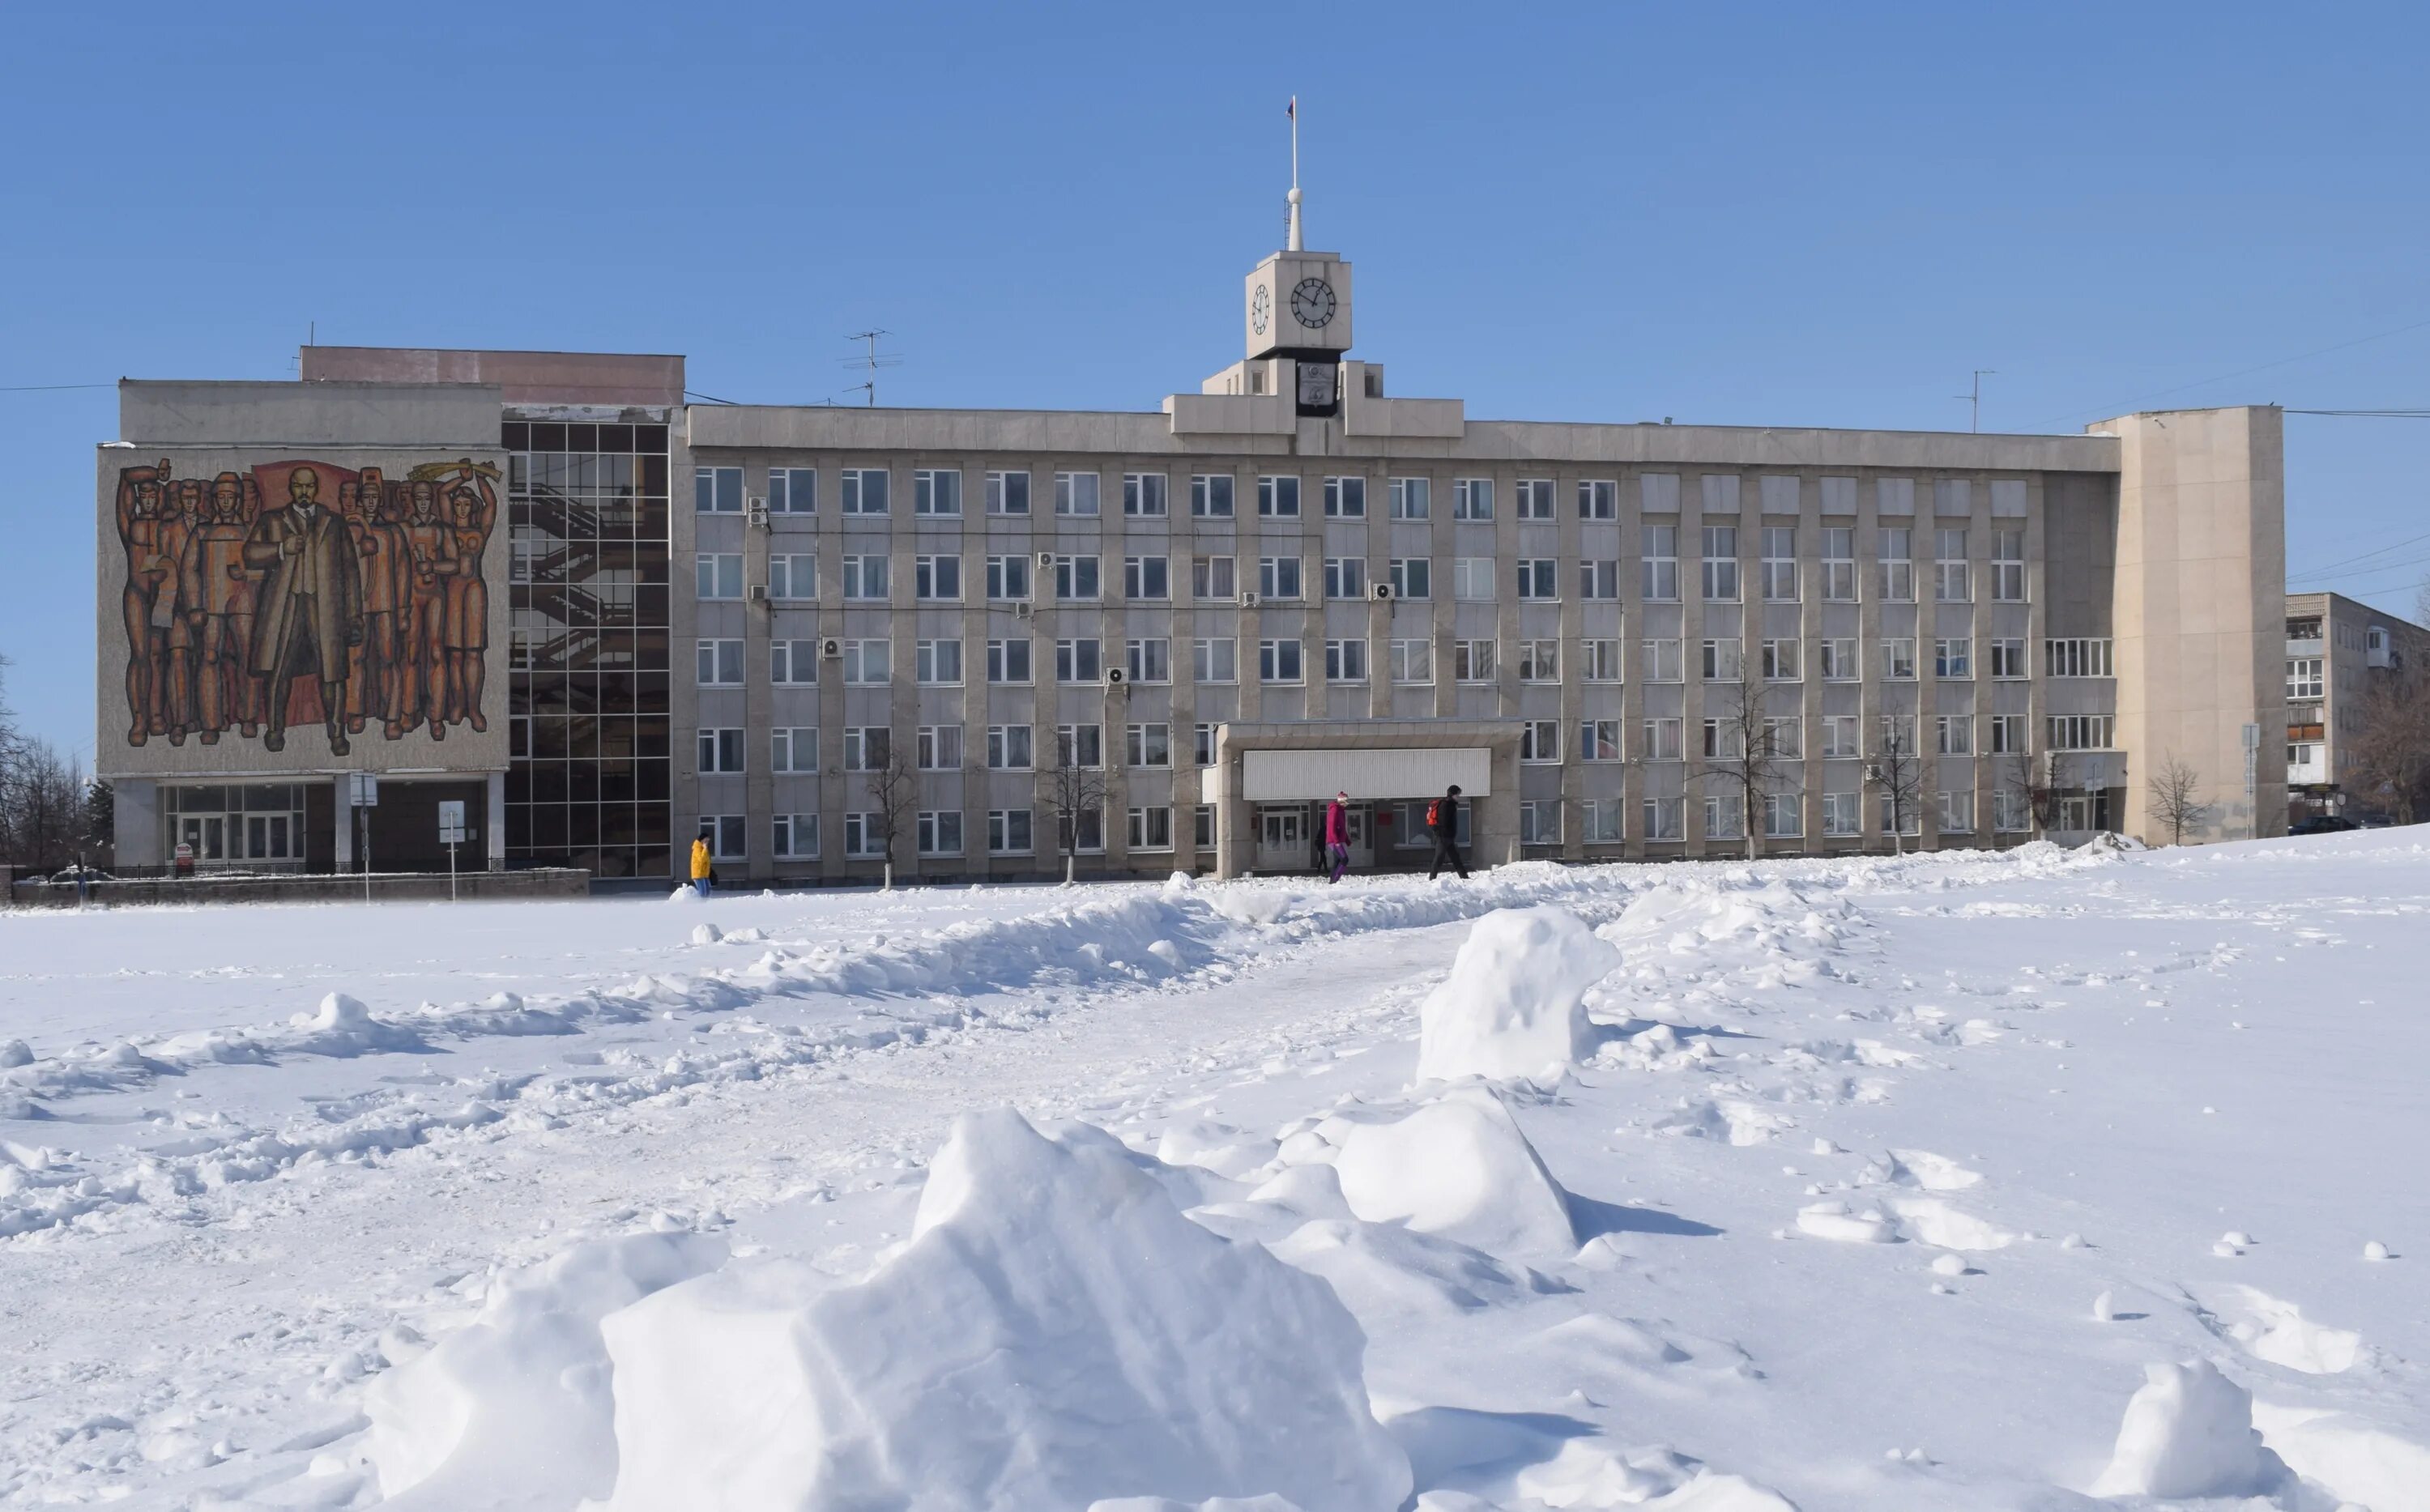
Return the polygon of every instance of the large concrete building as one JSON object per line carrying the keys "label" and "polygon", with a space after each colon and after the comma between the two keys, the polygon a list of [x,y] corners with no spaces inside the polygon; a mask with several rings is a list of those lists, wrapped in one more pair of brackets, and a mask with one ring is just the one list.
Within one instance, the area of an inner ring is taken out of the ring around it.
{"label": "large concrete building", "polygon": [[2385,680],[2430,667],[2430,630],[2338,593],[2290,594],[2286,598],[2287,755],[2290,819],[2378,814],[2373,793],[2355,793],[2355,743],[2369,725],[2371,690]]}
{"label": "large concrete building", "polygon": [[465,802],[490,865],[579,864],[603,876],[665,876],[704,832],[729,879],[1026,875],[1060,870],[1067,846],[1085,872],[1269,871],[1307,865],[1317,801],[1348,791],[1359,865],[1423,864],[1424,801],[1459,782],[1476,858],[1644,859],[1763,853],[1807,854],[2156,830],[2142,776],[2162,758],[2191,764],[2212,806],[2201,839],[2279,832],[2288,813],[2283,767],[2255,756],[2285,721],[2281,412],[2268,406],[2126,416],[2063,436],[1471,420],[1461,400],[1390,394],[1382,366],[1351,357],[1352,267],[1293,238],[1244,280],[1241,358],[1147,412],[858,408],[688,404],[681,357],[307,347],[296,384],[126,383],[120,438],[100,449],[100,771],[118,785],[122,865],[163,864],[181,841],[206,865],[350,866],[347,773],[385,778],[367,835],[374,864],[429,864],[437,803]]}

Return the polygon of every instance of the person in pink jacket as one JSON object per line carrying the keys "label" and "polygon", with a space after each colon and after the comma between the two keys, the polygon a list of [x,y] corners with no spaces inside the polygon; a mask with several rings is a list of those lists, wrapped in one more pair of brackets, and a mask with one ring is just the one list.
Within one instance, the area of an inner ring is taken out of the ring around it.
{"label": "person in pink jacket", "polygon": [[1325,846],[1333,864],[1328,883],[1337,883],[1341,879],[1349,862],[1349,829],[1346,805],[1347,793],[1340,791],[1328,806],[1324,814],[1323,834]]}

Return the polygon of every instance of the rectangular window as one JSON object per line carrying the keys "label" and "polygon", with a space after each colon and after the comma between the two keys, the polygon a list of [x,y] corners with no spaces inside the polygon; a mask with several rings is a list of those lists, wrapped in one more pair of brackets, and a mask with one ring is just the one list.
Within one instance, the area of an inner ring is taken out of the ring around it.
{"label": "rectangular window", "polygon": [[1580,594],[1582,599],[1589,601],[1609,601],[1618,599],[1618,579],[1619,564],[1617,560],[1582,560],[1580,564]]}
{"label": "rectangular window", "polygon": [[1736,840],[1745,839],[1741,794],[1709,794],[1704,798],[1705,832],[1707,839]]}
{"label": "rectangular window", "polygon": [[1971,655],[1972,640],[1963,638],[1941,638],[1935,640],[1936,677],[1948,680],[1970,680],[1972,676]]}
{"label": "rectangular window", "polygon": [[811,514],[815,512],[817,490],[817,472],[810,468],[770,468],[768,503],[771,513]]}
{"label": "rectangular window", "polygon": [[1822,754],[1826,758],[1850,758],[1861,756],[1857,715],[1838,715],[1822,717],[1823,748]]}
{"label": "rectangular window", "polygon": [[1822,834],[1827,837],[1856,837],[1861,833],[1861,794],[1856,792],[1827,792],[1822,795]]}
{"label": "rectangular window", "polygon": [[1259,558],[1259,591],[1265,598],[1280,600],[1296,600],[1302,596],[1301,573],[1303,565],[1300,557],[1293,557]]}
{"label": "rectangular window", "polygon": [[989,640],[987,646],[987,679],[991,684],[1025,685],[1032,682],[1032,642],[1024,638]]}
{"label": "rectangular window", "polygon": [[998,516],[1026,516],[1030,514],[1030,474],[1024,471],[996,471],[986,474],[985,490],[987,513]]}
{"label": "rectangular window", "polygon": [[1132,517],[1164,517],[1169,514],[1168,477],[1163,474],[1130,474],[1123,476],[1123,514]]}
{"label": "rectangular window", "polygon": [[1234,476],[1227,474],[1195,474],[1191,480],[1191,512],[1194,517],[1228,519],[1235,517]]}
{"label": "rectangular window", "polygon": [[1799,641],[1792,639],[1765,640],[1761,645],[1761,673],[1766,682],[1796,682],[1800,680]]}
{"label": "rectangular window", "polygon": [[1936,597],[1939,602],[1972,602],[1972,596],[1967,552],[1967,530],[1943,528],[1936,530]]}
{"label": "rectangular window", "polygon": [[868,859],[882,858],[886,854],[881,817],[874,812],[857,811],[844,814],[844,851],[848,857]]}
{"label": "rectangular window", "polygon": [[1131,807],[1128,811],[1127,845],[1133,851],[1169,851],[1173,849],[1173,809],[1168,806]]}
{"label": "rectangular window", "polygon": [[915,470],[914,514],[921,516],[959,516],[962,512],[960,490],[961,475],[957,470]]}
{"label": "rectangular window", "polygon": [[885,601],[889,596],[889,557],[883,554],[847,555],[842,559],[843,598],[848,601]]}
{"label": "rectangular window", "polygon": [[1261,681],[1269,683],[1294,684],[1304,681],[1301,641],[1296,639],[1261,640],[1259,644],[1259,676]]}
{"label": "rectangular window", "polygon": [[1684,681],[1684,650],[1682,640],[1675,639],[1651,639],[1640,641],[1645,681],[1653,683],[1676,683]]}
{"label": "rectangular window", "polygon": [[2324,697],[2323,657],[2305,657],[2287,659],[2286,696],[2290,701],[2319,701]]}
{"label": "rectangular window", "polygon": [[742,578],[742,557],[741,554],[699,554],[696,560],[697,572],[696,593],[700,600],[739,600],[743,596]]}
{"label": "rectangular window", "polygon": [[1125,765],[1134,768],[1169,768],[1171,764],[1170,724],[1158,723],[1128,724],[1125,730]]}
{"label": "rectangular window", "polygon": [[1495,672],[1495,642],[1490,640],[1463,640],[1453,642],[1455,681],[1462,683],[1489,683],[1493,680]]}
{"label": "rectangular window", "polygon": [[963,853],[963,814],[958,811],[922,811],[917,814],[915,823],[916,842],[920,855],[929,856],[957,856]]}
{"label": "rectangular window", "polygon": [[1583,840],[1589,844],[1620,843],[1623,839],[1622,812],[1623,801],[1616,798],[1585,800],[1582,805]]}
{"label": "rectangular window", "polygon": [[1551,558],[1519,560],[1516,565],[1518,597],[1523,601],[1540,601],[1557,600],[1559,596],[1556,560]]}
{"label": "rectangular window", "polygon": [[818,815],[811,813],[774,816],[773,855],[779,860],[815,859],[819,854]]}
{"label": "rectangular window", "polygon": [[915,676],[920,684],[927,686],[954,686],[963,683],[963,642],[957,639],[919,640],[915,646]]}
{"label": "rectangular window", "polygon": [[721,861],[739,862],[746,859],[745,847],[746,815],[702,815],[699,822],[699,833],[709,840],[711,857]]}
{"label": "rectangular window", "polygon": [[772,730],[772,771],[778,773],[814,773],[820,769],[818,732],[815,727],[776,727]]}
{"label": "rectangular window", "polygon": [[1555,683],[1559,680],[1559,642],[1557,639],[1530,639],[1518,641],[1518,672],[1522,682]]}
{"label": "rectangular window", "polygon": [[1623,681],[1623,671],[1620,640],[1611,639],[1589,639],[1579,642],[1580,675],[1583,681],[1615,683]]}
{"label": "rectangular window", "polygon": [[1097,517],[1100,513],[1100,474],[1092,473],[1057,473],[1055,476],[1055,513],[1059,516],[1079,517]]}
{"label": "rectangular window", "polygon": [[1434,681],[1432,654],[1434,645],[1430,640],[1404,639],[1390,641],[1391,675],[1393,683],[1401,685],[1431,685]]}
{"label": "rectangular window", "polygon": [[1909,638],[1889,638],[1883,641],[1884,664],[1884,675],[1890,680],[1912,680],[1917,676],[1916,641]]}
{"label": "rectangular window", "polygon": [[1993,810],[1995,830],[2002,833],[2019,833],[2030,830],[2030,806],[2027,793],[2005,787],[1993,790]]}
{"label": "rectangular window", "polygon": [[1937,755],[1948,756],[1970,756],[1973,755],[1973,723],[1971,716],[1963,715],[1937,715]]}
{"label": "rectangular window", "polygon": [[1097,770],[1104,766],[1103,726],[1096,724],[1068,724],[1058,726],[1057,738],[1058,763],[1084,770]]}
{"label": "rectangular window", "polygon": [[890,758],[890,728],[883,725],[847,727],[844,733],[844,766],[847,771],[857,773],[876,773],[884,770]]}
{"label": "rectangular window", "polygon": [[816,558],[813,554],[772,554],[769,560],[771,600],[807,602],[816,599]]}
{"label": "rectangular window", "polygon": [[2050,677],[2108,677],[2113,675],[2112,642],[2109,639],[2076,639],[2046,640],[2045,673]]}
{"label": "rectangular window", "polygon": [[1989,720],[1989,750],[1992,755],[2023,755],[2026,750],[2026,715],[1994,715]]}
{"label": "rectangular window", "polygon": [[841,512],[847,515],[882,516],[889,512],[889,473],[883,469],[844,469],[841,474]]}
{"label": "rectangular window", "polygon": [[1738,761],[1744,756],[1743,741],[1744,733],[1734,721],[1707,718],[1702,722],[1702,756],[1707,761]]}
{"label": "rectangular window", "polygon": [[1124,597],[1131,601],[1157,601],[1170,599],[1169,559],[1161,556],[1126,557],[1124,561]]}
{"label": "rectangular window", "polygon": [[1556,800],[1523,800],[1520,806],[1521,837],[1523,844],[1547,845],[1558,843],[1560,839],[1560,803]]}
{"label": "rectangular window", "polygon": [[1617,482],[1613,480],[1581,480],[1577,485],[1577,501],[1579,519],[1587,521],[1612,521],[1617,519]]}
{"label": "rectangular window", "polygon": [[1677,841],[1684,838],[1684,800],[1676,796],[1646,798],[1642,804],[1644,838],[1650,841]]}
{"label": "rectangular window", "polygon": [[1824,527],[1822,532],[1821,564],[1823,600],[1835,602],[1854,602],[1856,598],[1856,577],[1854,543],[1855,530],[1848,527]]}
{"label": "rectangular window", "polygon": [[1423,557],[1392,559],[1390,565],[1390,581],[1397,598],[1416,600],[1430,599],[1430,559]]}
{"label": "rectangular window", "polygon": [[695,470],[695,511],[702,513],[741,513],[744,507],[743,488],[743,470],[739,467],[702,467]]}
{"label": "rectangular window", "polygon": [[1091,807],[1057,817],[1058,842],[1078,854],[1101,854],[1105,848],[1103,810]]}
{"label": "rectangular window", "polygon": [[960,599],[961,588],[959,575],[960,558],[957,555],[916,556],[914,561],[914,599],[928,601],[952,601]]}
{"label": "rectangular window", "polygon": [[743,768],[743,732],[740,729],[703,729],[700,733],[700,771],[704,773],[731,773]]}
{"label": "rectangular window", "polygon": [[1764,834],[1769,839],[1789,839],[1800,837],[1803,832],[1802,797],[1794,793],[1772,793],[1764,795]]}
{"label": "rectangular window", "polygon": [[1261,475],[1257,483],[1258,513],[1260,517],[1280,518],[1296,518],[1300,516],[1300,479],[1295,475]]}
{"label": "rectangular window", "polygon": [[1734,525],[1706,525],[1702,528],[1703,557],[1702,592],[1706,602],[1737,602],[1740,599],[1738,555],[1738,527]]}
{"label": "rectangular window", "polygon": [[743,641],[738,639],[723,640],[703,639],[697,641],[697,683],[703,687],[740,686],[743,680]]}
{"label": "rectangular window", "polygon": [[1202,850],[1211,849],[1215,843],[1215,813],[1212,806],[1201,805],[1193,807],[1193,840],[1196,847]]}
{"label": "rectangular window", "polygon": [[1909,602],[1915,598],[1912,555],[1912,529],[1908,527],[1883,527],[1880,531],[1880,563],[1884,600],[1891,602]]}
{"label": "rectangular window", "polygon": [[1191,565],[1193,597],[1202,600],[1232,600],[1238,593],[1235,558],[1229,556],[1193,557]]}
{"label": "rectangular window", "polygon": [[1323,512],[1326,518],[1362,519],[1366,516],[1365,478],[1361,476],[1334,476],[1323,479]]}
{"label": "rectangular window", "polygon": [[1193,724],[1193,758],[1196,765],[1201,767],[1211,766],[1215,760],[1215,753],[1217,725],[1209,722]]}
{"label": "rectangular window", "polygon": [[2024,532],[2021,529],[1994,529],[1992,533],[1992,598],[1998,602],[2023,602],[2025,597],[2023,549]]}
{"label": "rectangular window", "polygon": [[990,725],[987,736],[987,765],[991,770],[1019,771],[1032,770],[1033,765],[1033,726],[1026,724]]}
{"label": "rectangular window", "polygon": [[2107,750],[2113,747],[2114,717],[2109,715],[2054,715],[2048,717],[2048,750],[2064,752]]}
{"label": "rectangular window", "polygon": [[1463,478],[1455,480],[1453,518],[1457,521],[1489,522],[1492,517],[1493,485],[1490,478]]}
{"label": "rectangular window", "polygon": [[2021,639],[2000,639],[1989,642],[1990,676],[1996,679],[2022,679],[2028,675],[2024,656],[2025,642]]}
{"label": "rectangular window", "polygon": [[1170,640],[1159,638],[1131,638],[1125,641],[1126,669],[1130,681],[1136,684],[1165,684],[1172,680]]}
{"label": "rectangular window", "polygon": [[1353,600],[1365,598],[1365,560],[1359,557],[1330,557],[1323,561],[1323,591],[1326,598],[1332,600]]}
{"label": "rectangular window", "polygon": [[1974,794],[1971,789],[1939,792],[1939,830],[1945,835],[1972,833],[1974,827]]}
{"label": "rectangular window", "polygon": [[1362,683],[1368,681],[1368,642],[1362,639],[1328,640],[1325,643],[1325,677],[1329,682]]}
{"label": "rectangular window", "polygon": [[1193,640],[1193,680],[1199,683],[1231,683],[1237,681],[1237,641],[1231,638],[1203,638]]}
{"label": "rectangular window", "polygon": [[1024,856],[1033,854],[1032,830],[1033,813],[1026,809],[991,810],[989,815],[989,847],[990,854],[1002,856]]}
{"label": "rectangular window", "polygon": [[1804,756],[1803,723],[1795,718],[1766,718],[1760,735],[1761,754],[1788,760],[1802,759]]}
{"label": "rectangular window", "polygon": [[1515,517],[1523,521],[1552,521],[1555,517],[1555,485],[1552,479],[1520,479],[1515,485]]}
{"label": "rectangular window", "polygon": [[1390,517],[1395,520],[1423,521],[1430,519],[1430,480],[1423,477],[1390,478],[1389,486],[1389,501]]}
{"label": "rectangular window", "polygon": [[1892,715],[1883,717],[1877,721],[1879,739],[1877,754],[1891,756],[1903,754],[1913,755],[1920,751],[1917,737],[1917,717],[1912,715]]}
{"label": "rectangular window", "polygon": [[1534,764],[1556,764],[1560,760],[1559,722],[1553,720],[1533,720],[1522,722],[1520,757],[1523,762]]}
{"label": "rectangular window", "polygon": [[817,640],[803,639],[783,639],[771,641],[771,684],[779,687],[814,685],[816,681],[819,646]]}
{"label": "rectangular window", "polygon": [[1861,679],[1862,673],[1858,659],[1858,641],[1854,638],[1829,638],[1821,641],[1822,669],[1821,675],[1824,681],[1856,681]]}
{"label": "rectangular window", "polygon": [[1490,557],[1459,557],[1453,561],[1453,597],[1458,602],[1491,602],[1494,597],[1493,580],[1494,559]]}
{"label": "rectangular window", "polygon": [[1765,526],[1762,530],[1762,590],[1765,600],[1774,602],[1795,602],[1799,599],[1794,526]]}
{"label": "rectangular window", "polygon": [[1641,749],[1643,758],[1648,760],[1675,761],[1684,759],[1684,721],[1674,717],[1653,717],[1643,721]]}
{"label": "rectangular window", "polygon": [[1057,682],[1063,684],[1086,684],[1101,681],[1103,673],[1102,641],[1096,638],[1068,638],[1056,641],[1056,674]]}
{"label": "rectangular window", "polygon": [[1621,722],[1617,720],[1588,720],[1582,722],[1580,727],[1580,754],[1583,760],[1590,762],[1616,762],[1623,759],[1620,733]]}
{"label": "rectangular window", "polygon": [[1736,639],[1708,639],[1701,642],[1701,677],[1707,682],[1737,682],[1742,679],[1742,642]]}
{"label": "rectangular window", "polygon": [[923,771],[952,771],[959,769],[963,762],[962,725],[955,723],[921,726],[916,731],[916,765]]}
{"label": "rectangular window", "polygon": [[847,685],[884,685],[891,679],[890,640],[882,638],[842,640],[843,682]]}
{"label": "rectangular window", "polygon": [[1101,596],[1100,558],[1093,555],[1084,556],[1059,556],[1055,558],[1056,594],[1058,600],[1076,601],[1095,600]]}
{"label": "rectangular window", "polygon": [[1677,550],[1678,525],[1647,523],[1641,527],[1643,573],[1642,597],[1650,601],[1675,602],[1679,597]]}
{"label": "rectangular window", "polygon": [[1031,598],[1030,558],[1024,555],[989,556],[986,565],[986,596],[992,601],[1027,601]]}

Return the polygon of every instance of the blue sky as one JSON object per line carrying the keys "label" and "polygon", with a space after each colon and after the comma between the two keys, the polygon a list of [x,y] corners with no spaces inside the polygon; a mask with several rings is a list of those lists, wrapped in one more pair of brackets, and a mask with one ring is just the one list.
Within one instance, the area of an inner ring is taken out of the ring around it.
{"label": "blue sky", "polygon": [[[89,757],[92,734],[92,443],[117,434],[108,389],[18,390],[139,377],[284,378],[311,322],[326,343],[681,351],[699,391],[745,402],[848,398],[847,332],[882,325],[905,361],[880,388],[890,404],[1150,408],[1237,355],[1239,275],[1281,239],[1288,95],[1302,96],[1308,240],[1357,263],[1359,355],[1387,363],[1395,393],[1460,395],[1476,417],[1964,428],[1969,370],[1985,367],[1984,429],[2062,430],[2125,408],[2265,401],[2319,408],[2430,405],[2430,94],[2419,83],[2430,16],[2405,7],[1353,7],[259,6],[14,7],[0,74],[0,646],[22,723]],[[2430,422],[2289,417],[2289,567],[2336,567],[2334,587],[2403,610],[2430,565],[2423,482]]]}

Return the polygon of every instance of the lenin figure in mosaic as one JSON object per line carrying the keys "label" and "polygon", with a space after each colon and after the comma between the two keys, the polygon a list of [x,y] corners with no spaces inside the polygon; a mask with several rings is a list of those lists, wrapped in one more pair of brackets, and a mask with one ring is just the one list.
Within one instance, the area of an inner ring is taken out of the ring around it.
{"label": "lenin figure in mosaic", "polygon": [[402,478],[310,460],[281,461],[203,478],[175,478],[169,460],[120,470],[115,518],[126,558],[122,605],[128,647],[125,685],[132,746],[156,738],[214,745],[228,732],[282,751],[291,726],[321,724],[332,755],[347,755],[350,738],[373,730],[392,741],[424,727],[437,740],[454,724],[487,731],[484,705],[489,599],[482,566],[497,521],[496,466],[469,460],[413,465]]}

